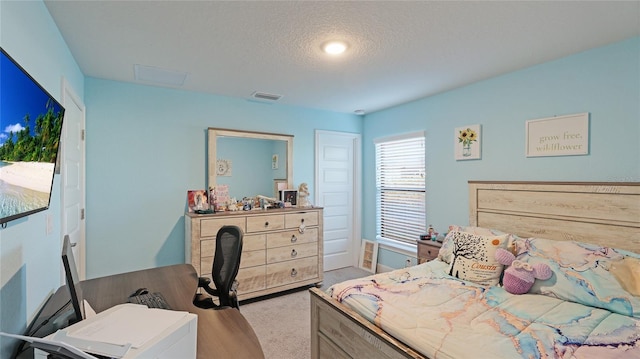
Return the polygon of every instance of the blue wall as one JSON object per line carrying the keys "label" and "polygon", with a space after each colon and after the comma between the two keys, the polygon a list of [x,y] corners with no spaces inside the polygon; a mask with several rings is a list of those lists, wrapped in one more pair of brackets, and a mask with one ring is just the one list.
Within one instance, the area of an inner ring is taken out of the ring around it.
{"label": "blue wall", "polygon": [[[467,180],[609,181],[640,181],[640,41],[640,37],[621,42],[515,72],[366,116],[363,137],[363,238],[375,239],[375,161],[373,139],[391,134],[421,130],[426,130],[427,208],[427,224],[433,224],[436,230],[443,231],[451,224],[468,224]],[[525,158],[525,122],[529,120],[585,112],[590,112],[590,155],[579,156]],[[482,156],[480,160],[454,161],[454,128],[473,124],[482,124]],[[380,249],[379,263],[396,268],[404,266],[405,257]]]}
{"label": "blue wall", "polygon": [[[61,283],[61,262],[59,254],[61,250],[60,221],[60,176],[55,176],[50,209],[9,223],[5,229],[0,229],[0,330],[12,333],[22,333],[26,328],[26,324]],[[84,92],[84,78],[43,3],[30,1],[22,2],[0,1],[0,45],[6,51],[50,93],[61,102],[61,78],[65,78],[76,93],[80,95]],[[0,358],[8,358],[17,341],[0,338]],[[48,236],[46,229],[47,215],[52,219],[53,231]]]}
{"label": "blue wall", "polygon": [[184,262],[184,217],[187,190],[206,188],[206,128],[211,127],[278,133],[294,135],[294,183],[308,182],[313,194],[314,170],[314,131],[318,129],[361,133],[362,121],[360,116],[256,102],[212,95],[88,78],[86,82],[85,103],[87,110],[87,249],[87,278],[146,268]]}

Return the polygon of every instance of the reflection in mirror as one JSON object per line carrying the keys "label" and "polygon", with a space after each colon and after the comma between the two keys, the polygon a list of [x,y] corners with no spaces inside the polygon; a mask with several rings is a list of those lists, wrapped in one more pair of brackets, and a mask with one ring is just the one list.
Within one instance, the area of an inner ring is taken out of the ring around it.
{"label": "reflection in mirror", "polygon": [[285,180],[289,189],[292,185],[292,160],[293,136],[285,135],[209,128],[209,147],[209,180],[208,187],[214,187],[218,185],[228,185],[229,197],[240,200],[244,197],[253,197],[260,195],[271,197],[275,196],[274,189],[274,180]]}
{"label": "reflection in mirror", "polygon": [[217,169],[217,185],[228,185],[230,196],[240,199],[244,197],[252,197],[258,194],[269,196],[273,195],[274,180],[286,178],[286,165],[284,164],[286,156],[286,142],[273,140],[230,137],[217,137],[217,161],[226,161],[226,164],[220,164]]}

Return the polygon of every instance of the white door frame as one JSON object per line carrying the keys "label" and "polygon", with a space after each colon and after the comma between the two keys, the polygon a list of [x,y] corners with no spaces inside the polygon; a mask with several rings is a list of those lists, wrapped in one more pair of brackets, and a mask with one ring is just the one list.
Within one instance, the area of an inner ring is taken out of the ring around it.
{"label": "white door frame", "polygon": [[[82,133],[76,134],[81,137],[81,143],[80,150],[81,154],[82,170],[80,174],[81,202],[79,205],[83,216],[79,219],[79,239],[76,244],[77,254],[76,263],[80,280],[86,279],[86,222],[84,212],[86,205],[86,150],[84,138],[84,132],[86,121],[86,109],[84,103],[71,86],[64,76],[62,79],[62,104],[66,109],[71,101],[81,110],[80,128]],[[61,249],[64,235],[69,233],[65,222],[65,210],[66,206],[65,201],[65,172],[64,168],[65,164],[65,148],[64,141],[61,141],[62,150],[60,152],[61,159],[60,163],[62,168],[60,172],[61,176],[60,186],[61,188],[61,209],[60,213],[61,219],[61,234],[60,239]],[[63,123],[63,131],[66,131],[69,127]],[[60,280],[64,285],[64,271]]]}
{"label": "white door frame", "polygon": [[353,202],[352,225],[352,236],[353,240],[352,247],[352,255],[351,262],[353,267],[358,267],[361,244],[361,218],[362,190],[361,185],[362,169],[361,165],[362,157],[362,148],[361,146],[362,138],[361,134],[345,132],[322,130],[315,130],[315,175],[314,198],[318,201],[320,192],[319,185],[320,181],[319,156],[320,152],[319,147],[319,137],[323,135],[339,135],[351,137],[353,142],[353,183],[352,198]]}

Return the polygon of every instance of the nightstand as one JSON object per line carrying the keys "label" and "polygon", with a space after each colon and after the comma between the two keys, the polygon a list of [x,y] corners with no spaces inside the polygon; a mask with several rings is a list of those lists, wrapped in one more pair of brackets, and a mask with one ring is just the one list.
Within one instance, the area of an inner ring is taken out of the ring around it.
{"label": "nightstand", "polygon": [[437,241],[427,240],[417,240],[417,247],[418,265],[423,263],[437,258],[440,249],[443,243]]}

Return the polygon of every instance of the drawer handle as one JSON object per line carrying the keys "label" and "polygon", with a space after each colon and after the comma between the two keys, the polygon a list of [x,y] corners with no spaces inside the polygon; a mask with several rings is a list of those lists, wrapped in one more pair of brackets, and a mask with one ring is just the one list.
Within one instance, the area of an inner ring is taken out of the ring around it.
{"label": "drawer handle", "polygon": [[269,226],[269,222],[267,222],[269,221],[265,222],[264,226],[267,227]]}
{"label": "drawer handle", "polygon": [[294,249],[292,249],[291,253],[291,257],[294,258],[297,256],[297,251]]}
{"label": "drawer handle", "polygon": [[297,270],[294,268],[292,268],[291,271],[291,277],[295,277],[297,274]]}
{"label": "drawer handle", "polygon": [[304,233],[306,226],[305,227],[304,223],[303,223],[299,225],[298,232],[302,234]]}
{"label": "drawer handle", "polygon": [[297,242],[297,238],[298,239],[295,235],[292,235],[291,238],[291,242],[293,243]]}

